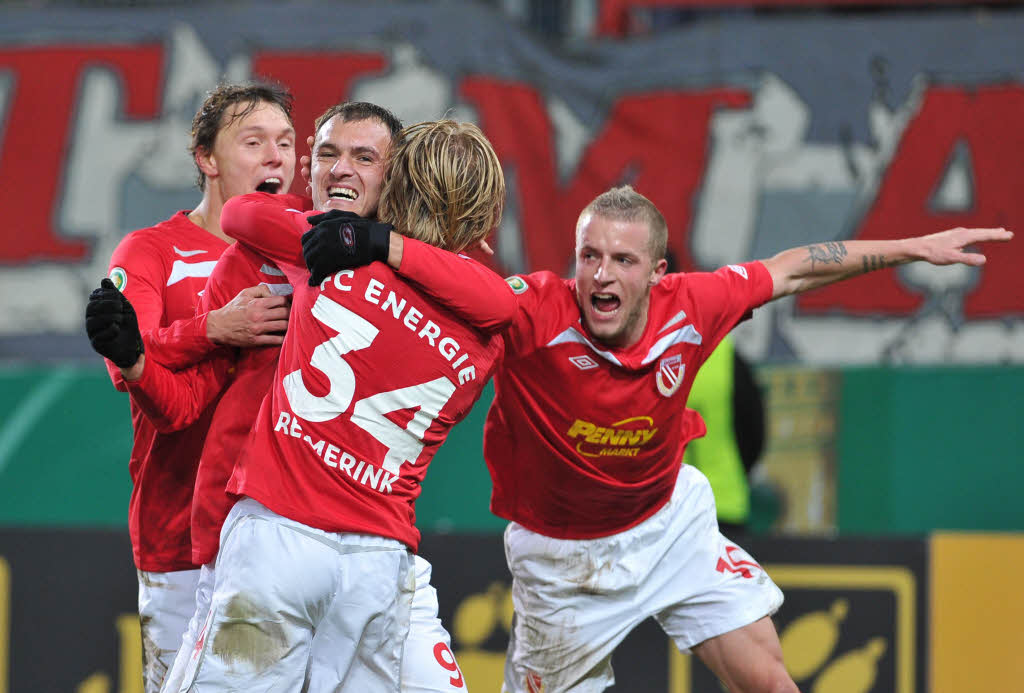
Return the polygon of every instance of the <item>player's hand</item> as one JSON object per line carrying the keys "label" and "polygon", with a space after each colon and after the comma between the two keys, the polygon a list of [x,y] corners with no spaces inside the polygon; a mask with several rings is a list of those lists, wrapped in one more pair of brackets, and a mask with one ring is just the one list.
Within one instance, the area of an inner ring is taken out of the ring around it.
{"label": "player's hand", "polygon": [[131,368],[143,353],[144,349],[136,314],[131,304],[109,278],[103,278],[100,287],[91,292],[86,309],[86,330],[92,346],[96,352],[115,363],[120,368]]}
{"label": "player's hand", "polygon": [[329,275],[340,270],[363,266],[374,261],[387,262],[390,248],[390,236],[392,225],[360,217],[350,212],[331,209],[329,212],[312,216],[307,219],[313,228],[302,235],[303,254],[306,265],[310,272],[309,286],[317,286]]}
{"label": "player's hand", "polygon": [[234,299],[220,308],[209,312],[207,316],[207,337],[212,343],[241,347],[266,346],[279,345],[283,343],[285,331],[287,327],[290,304],[290,297],[274,295],[266,285],[259,285],[242,290]]}
{"label": "player's hand", "polygon": [[960,263],[971,266],[979,266],[985,264],[986,256],[977,252],[969,252],[964,249],[976,243],[996,241],[1006,242],[1013,238],[1013,233],[1003,228],[957,228],[914,239],[916,254],[923,260],[935,265],[948,265]]}
{"label": "player's hand", "polygon": [[[299,161],[300,165],[300,173],[306,184],[305,191],[307,196],[312,197],[311,176],[311,156],[304,155],[301,156]],[[307,136],[307,144],[311,152],[314,144],[314,136]]]}

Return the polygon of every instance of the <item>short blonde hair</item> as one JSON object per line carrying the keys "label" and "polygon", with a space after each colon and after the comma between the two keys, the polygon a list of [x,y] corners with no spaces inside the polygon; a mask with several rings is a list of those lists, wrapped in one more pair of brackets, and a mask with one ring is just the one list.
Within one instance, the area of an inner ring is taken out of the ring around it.
{"label": "short blonde hair", "polygon": [[667,224],[662,214],[650,200],[636,191],[629,185],[611,188],[597,197],[587,205],[581,213],[580,219],[589,214],[600,216],[606,219],[628,222],[645,222],[650,232],[648,246],[653,263],[665,258],[667,247]]}
{"label": "short blonde hair", "polygon": [[500,162],[489,142],[476,125],[448,120],[421,122],[406,128],[390,154],[378,209],[378,219],[392,224],[402,234],[457,253],[483,240],[500,223],[505,197],[505,184]]}

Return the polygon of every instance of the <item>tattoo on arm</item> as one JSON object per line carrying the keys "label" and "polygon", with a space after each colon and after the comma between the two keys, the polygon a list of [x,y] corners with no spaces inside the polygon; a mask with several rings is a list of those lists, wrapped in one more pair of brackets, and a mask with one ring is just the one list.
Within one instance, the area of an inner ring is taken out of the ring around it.
{"label": "tattoo on arm", "polygon": [[841,264],[843,260],[849,254],[843,242],[827,242],[823,244],[807,246],[809,254],[807,259],[811,264],[811,270],[814,270],[816,262],[823,264]]}
{"label": "tattoo on arm", "polygon": [[887,261],[884,255],[866,255],[862,257],[863,263],[863,272],[865,273],[898,265],[900,263],[893,261]]}

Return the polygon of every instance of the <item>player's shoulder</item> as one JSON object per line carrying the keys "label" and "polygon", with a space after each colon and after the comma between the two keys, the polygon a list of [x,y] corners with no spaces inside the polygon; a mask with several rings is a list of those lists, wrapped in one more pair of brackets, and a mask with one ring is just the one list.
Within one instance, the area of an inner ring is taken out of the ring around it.
{"label": "player's shoulder", "polygon": [[[211,248],[223,249],[228,243],[189,220],[187,209],[177,212],[167,219],[150,226],[133,230],[125,235],[117,247],[145,246],[167,252],[172,252],[175,247],[195,255],[207,252]],[[191,250],[181,246],[196,246]]]}
{"label": "player's shoulder", "polygon": [[689,288],[706,285],[719,285],[736,284],[740,285],[750,282],[758,276],[763,267],[758,261],[739,264],[730,264],[711,271],[680,272],[666,274],[654,289],[651,294],[673,295],[684,292]]}
{"label": "player's shoulder", "polygon": [[135,229],[126,234],[117,245],[112,256],[115,262],[130,262],[152,260],[165,257],[172,253],[175,242],[190,234],[190,227],[196,227],[188,220],[187,211],[179,211],[168,219],[147,227]]}
{"label": "player's shoulder", "polygon": [[527,274],[513,274],[504,279],[516,295],[527,298],[534,297],[541,297],[548,298],[559,295],[572,296],[572,281],[563,279],[551,271],[539,271]]}

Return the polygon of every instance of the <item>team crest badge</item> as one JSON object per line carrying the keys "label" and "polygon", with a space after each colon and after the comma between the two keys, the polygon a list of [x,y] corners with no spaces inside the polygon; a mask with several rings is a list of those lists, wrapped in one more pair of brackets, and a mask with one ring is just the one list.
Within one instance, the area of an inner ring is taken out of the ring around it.
{"label": "team crest badge", "polygon": [[671,397],[677,392],[681,385],[684,378],[685,370],[685,365],[682,361],[682,356],[678,354],[673,356],[665,358],[660,361],[658,370],[656,374],[656,382],[659,392],[665,397]]}
{"label": "team crest badge", "polygon": [[505,279],[506,283],[510,286],[515,294],[523,294],[528,288],[527,282],[518,276],[514,275]]}
{"label": "team crest badge", "polygon": [[347,253],[354,254],[355,242],[354,230],[351,224],[346,224],[341,227],[341,237]]}
{"label": "team crest badge", "polygon": [[110,272],[109,277],[118,291],[123,292],[127,282],[127,273],[122,267],[114,267]]}

